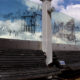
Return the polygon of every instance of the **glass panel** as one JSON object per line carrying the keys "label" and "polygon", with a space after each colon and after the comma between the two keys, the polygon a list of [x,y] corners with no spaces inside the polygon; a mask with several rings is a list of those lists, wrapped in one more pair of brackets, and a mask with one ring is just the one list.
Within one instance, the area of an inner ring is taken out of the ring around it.
{"label": "glass panel", "polygon": [[[30,40],[41,41],[42,37],[42,9],[41,5],[27,0],[0,0],[0,38],[16,39],[25,40]],[[80,21],[76,20],[69,16],[59,12],[53,12],[52,15],[52,28],[53,32],[52,41],[53,43],[64,44],[69,44],[76,45],[74,44],[79,45],[80,43],[80,35],[79,37],[80,29]]]}
{"label": "glass panel", "polygon": [[5,38],[14,39],[29,40],[41,40],[41,32],[42,18],[42,14],[41,5],[35,3],[27,0],[0,0],[0,38]]}
{"label": "glass panel", "polygon": [[74,45],[78,43],[79,43],[80,39],[79,35],[80,31],[80,26],[79,28],[80,24],[80,21],[77,20],[69,16],[59,12],[53,12],[52,15],[52,22],[53,34],[53,38],[52,36],[53,43],[67,44],[71,44]]}

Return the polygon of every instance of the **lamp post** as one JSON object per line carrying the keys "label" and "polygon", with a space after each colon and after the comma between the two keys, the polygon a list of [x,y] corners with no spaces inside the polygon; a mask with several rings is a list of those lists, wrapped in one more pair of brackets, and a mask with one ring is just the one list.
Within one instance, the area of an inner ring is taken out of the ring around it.
{"label": "lamp post", "polygon": [[46,54],[47,57],[46,62],[47,65],[51,63],[52,63],[52,32],[51,19],[51,12],[53,9],[51,7],[51,0],[41,0],[42,2],[42,49]]}

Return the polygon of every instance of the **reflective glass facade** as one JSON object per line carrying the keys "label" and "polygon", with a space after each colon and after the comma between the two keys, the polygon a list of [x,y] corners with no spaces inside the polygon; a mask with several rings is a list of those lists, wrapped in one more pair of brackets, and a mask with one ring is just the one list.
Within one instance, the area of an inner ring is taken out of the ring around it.
{"label": "reflective glass facade", "polygon": [[[10,0],[12,1],[8,0],[4,0],[2,1],[3,5],[1,6],[2,8],[0,10],[0,38],[6,38],[13,39],[28,40],[39,40],[40,42],[41,33],[42,17],[42,13],[41,6],[37,4],[27,0],[26,3],[23,3],[23,0]],[[13,5],[9,7],[8,5],[10,4]],[[6,6],[6,12],[4,8],[4,7]],[[5,3],[7,2],[8,4]]]}
{"label": "reflective glass facade", "polygon": [[53,38],[52,38],[54,43],[68,44],[72,44],[73,45],[77,44],[78,45],[80,41],[79,32],[80,34],[80,21],[77,20],[69,16],[59,12],[53,12],[52,15],[52,22],[53,34]]}
{"label": "reflective glass facade", "polygon": [[[25,0],[0,0],[3,2],[0,2],[0,7],[1,5],[0,10],[0,38],[16,39],[25,40],[41,41],[42,37],[42,10],[41,5],[38,4],[30,1],[26,0],[26,2],[22,2]],[[79,44],[80,38],[79,34],[80,32],[80,21],[76,20],[71,17],[59,12],[53,12],[52,15],[52,28],[53,32],[52,41],[53,43],[66,44],[71,44],[76,45],[74,44]],[[9,4],[6,4],[7,3]]]}

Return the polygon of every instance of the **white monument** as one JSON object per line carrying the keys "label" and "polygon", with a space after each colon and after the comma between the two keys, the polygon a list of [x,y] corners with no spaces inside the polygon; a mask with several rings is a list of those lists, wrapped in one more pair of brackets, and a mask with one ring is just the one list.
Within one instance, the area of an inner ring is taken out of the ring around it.
{"label": "white monument", "polygon": [[47,58],[46,59],[46,63],[47,65],[51,63],[52,63],[52,32],[51,19],[51,14],[52,10],[51,5],[51,0],[41,0],[42,2],[42,49],[46,54]]}

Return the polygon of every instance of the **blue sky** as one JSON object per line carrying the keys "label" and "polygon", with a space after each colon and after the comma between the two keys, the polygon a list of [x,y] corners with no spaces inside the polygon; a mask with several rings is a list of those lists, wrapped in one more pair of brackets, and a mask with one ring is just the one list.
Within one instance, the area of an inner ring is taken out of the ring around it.
{"label": "blue sky", "polygon": [[[52,0],[52,6],[54,6],[57,11],[58,9],[58,11],[70,16],[78,20],[80,20],[80,0]],[[30,0],[38,3],[41,3],[40,0]]]}
{"label": "blue sky", "polygon": [[[80,0],[52,0],[52,6],[54,6],[57,11],[58,9],[58,11],[68,15],[79,20],[80,20]],[[17,10],[26,8],[26,5],[28,5],[27,2],[28,0],[0,0],[0,14],[3,13],[1,14],[10,12],[14,11],[13,12]],[[41,1],[39,0],[29,0],[29,1],[33,1],[37,3],[41,4]],[[32,5],[31,3],[30,5]]]}
{"label": "blue sky", "polygon": [[74,4],[80,4],[80,0],[65,0],[64,3],[65,1],[65,5]]}
{"label": "blue sky", "polygon": [[68,15],[76,19],[80,20],[80,0],[53,0],[52,3],[52,4],[56,9],[57,10],[58,10],[63,13]]}
{"label": "blue sky", "polygon": [[[80,20],[80,0],[52,0],[52,6],[55,7],[56,11],[58,11],[70,16],[78,20]],[[33,1],[37,3],[41,4],[41,1],[39,0],[31,0],[29,1]],[[28,0],[23,0],[26,2]]]}
{"label": "blue sky", "polygon": [[23,4],[22,0],[0,0],[0,14],[5,14],[11,12],[17,11],[17,10],[26,8],[26,5]]}

